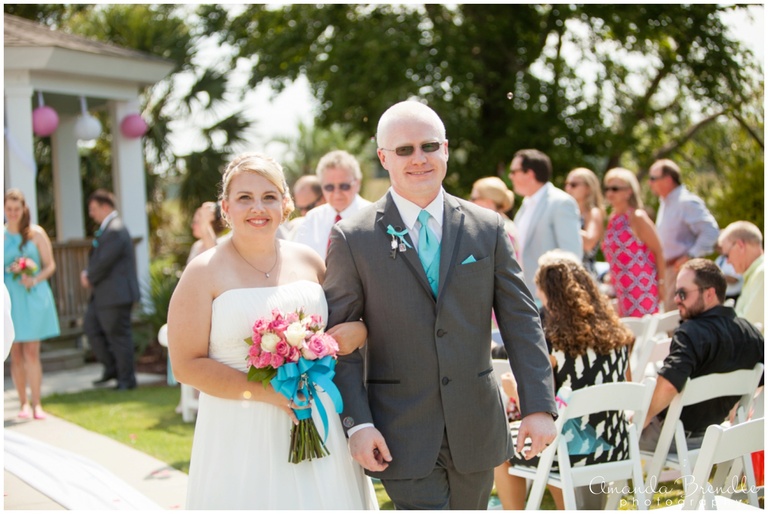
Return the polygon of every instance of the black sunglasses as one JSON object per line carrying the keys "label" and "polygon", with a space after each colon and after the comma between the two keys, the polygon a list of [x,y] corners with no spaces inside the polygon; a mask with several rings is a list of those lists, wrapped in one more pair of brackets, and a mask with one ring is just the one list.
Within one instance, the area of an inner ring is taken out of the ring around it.
{"label": "black sunglasses", "polygon": [[654,182],[663,178],[664,178],[665,175],[661,175],[657,176],[649,175],[648,178],[650,182]]}
{"label": "black sunglasses", "polygon": [[326,184],[322,186],[322,189],[327,192],[333,192],[337,186],[339,190],[344,191],[349,191],[351,188],[353,183],[342,183],[338,184]]}
{"label": "black sunglasses", "polygon": [[[679,297],[681,301],[685,301],[687,297],[693,290],[689,291],[687,291],[681,288],[682,289],[679,289],[674,292],[674,296],[675,296]],[[699,287],[700,288],[696,288],[696,290],[701,291],[704,289]]]}
{"label": "black sunglasses", "polygon": [[[381,150],[389,151],[393,151],[399,156],[409,156],[413,154],[416,148],[412,145],[406,145],[408,146],[403,146],[392,149],[381,148]],[[440,149],[442,142],[430,142],[428,143],[424,143],[420,145],[423,152],[428,153],[432,153]]]}
{"label": "black sunglasses", "polygon": [[627,187],[609,186],[608,186],[604,188],[605,193],[606,192],[616,192],[628,189]]}

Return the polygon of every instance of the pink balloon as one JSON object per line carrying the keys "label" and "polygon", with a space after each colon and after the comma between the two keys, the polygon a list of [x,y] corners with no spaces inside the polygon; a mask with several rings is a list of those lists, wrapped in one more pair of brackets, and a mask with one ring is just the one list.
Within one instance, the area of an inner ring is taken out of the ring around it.
{"label": "pink balloon", "polygon": [[130,114],[124,117],[120,125],[121,133],[127,138],[137,138],[142,136],[148,131],[148,124],[143,120],[139,114]]}
{"label": "pink balloon", "polygon": [[59,122],[59,118],[55,110],[48,106],[41,106],[34,109],[32,114],[33,132],[40,137],[46,137],[51,135],[57,129]]}

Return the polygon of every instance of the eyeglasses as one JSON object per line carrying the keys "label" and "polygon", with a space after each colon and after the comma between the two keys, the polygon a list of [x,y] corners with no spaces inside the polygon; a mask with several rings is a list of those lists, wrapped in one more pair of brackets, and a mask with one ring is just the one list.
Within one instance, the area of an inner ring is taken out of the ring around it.
{"label": "eyeglasses", "polygon": [[648,178],[650,182],[654,182],[658,180],[661,180],[666,175],[660,175],[656,176],[650,175],[649,176]]}
{"label": "eyeglasses", "polygon": [[342,191],[349,191],[354,183],[355,182],[350,183],[330,184],[326,184],[322,186],[322,189],[327,192],[333,192],[337,188]]}
{"label": "eyeglasses", "polygon": [[582,182],[565,182],[565,185],[564,183],[565,188],[569,188],[573,187],[574,188],[585,184]]}
{"label": "eyeglasses", "polygon": [[616,192],[624,190],[629,189],[628,187],[608,186],[607,185],[604,189],[605,193],[612,192]]}
{"label": "eyeglasses", "polygon": [[513,174],[520,173],[525,173],[526,171],[527,170],[520,168],[516,168],[518,169],[510,169],[510,174],[515,175]]}
{"label": "eyeglasses", "polygon": [[[416,148],[412,145],[408,145],[406,146],[396,147],[395,149],[391,149],[381,148],[379,149],[386,151],[393,151],[399,156],[411,156],[414,152]],[[433,153],[440,149],[443,143],[444,142],[430,142],[419,145],[424,153]]]}
{"label": "eyeglasses", "polygon": [[732,243],[728,249],[729,250],[721,252],[721,255],[727,260],[729,259],[729,255],[732,251],[736,245],[736,243]]}
{"label": "eyeglasses", "polygon": [[[683,288],[679,289],[674,292],[674,296],[679,297],[681,301],[686,301],[687,297],[693,290],[687,291]],[[699,287],[695,289],[699,291],[700,292],[704,289]]]}

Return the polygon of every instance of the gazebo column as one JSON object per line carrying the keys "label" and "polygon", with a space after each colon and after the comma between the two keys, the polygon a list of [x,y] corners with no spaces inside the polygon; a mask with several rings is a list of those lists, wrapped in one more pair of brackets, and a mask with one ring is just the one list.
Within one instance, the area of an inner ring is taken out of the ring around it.
{"label": "gazebo column", "polygon": [[23,193],[30,211],[31,223],[38,223],[36,180],[37,166],[34,157],[34,139],[32,125],[32,103],[33,87],[27,84],[9,84],[7,79],[4,92],[5,100],[5,120],[6,124],[5,145],[5,189],[14,188],[20,189]]}
{"label": "gazebo column", "polygon": [[148,296],[149,286],[149,233],[146,209],[146,186],[142,138],[129,139],[123,136],[120,130],[120,122],[127,115],[138,111],[138,99],[131,101],[115,101],[108,103],[112,129],[112,175],[118,207],[121,216],[132,237],[140,237],[141,241],[136,247],[137,272],[142,293],[142,303],[145,310],[152,309],[151,303]]}
{"label": "gazebo column", "polygon": [[77,141],[74,128],[77,118],[73,116],[62,116],[57,130],[52,136],[51,142],[52,146],[53,178],[55,201],[56,240],[62,242],[72,239],[81,239],[85,236],[84,203],[82,192],[82,183],[80,175],[80,160]]}

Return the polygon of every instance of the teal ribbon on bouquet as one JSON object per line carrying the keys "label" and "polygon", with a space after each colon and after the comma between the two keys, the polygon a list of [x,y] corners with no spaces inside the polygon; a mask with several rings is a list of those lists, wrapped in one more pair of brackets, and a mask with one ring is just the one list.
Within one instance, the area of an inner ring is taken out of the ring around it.
{"label": "teal ribbon on bouquet", "polygon": [[[339,391],[332,379],[335,375],[336,360],[329,356],[314,360],[308,360],[301,357],[298,363],[287,363],[277,368],[277,374],[270,382],[277,392],[292,400],[297,407],[309,406],[311,397],[317,397],[316,385],[320,387],[326,392],[333,402],[336,412],[341,413],[343,409],[343,402]],[[323,442],[327,440],[328,430],[328,420],[325,408],[322,402],[318,399],[315,403],[322,421],[324,430]],[[311,408],[309,409],[293,409],[299,420],[311,418]]]}

